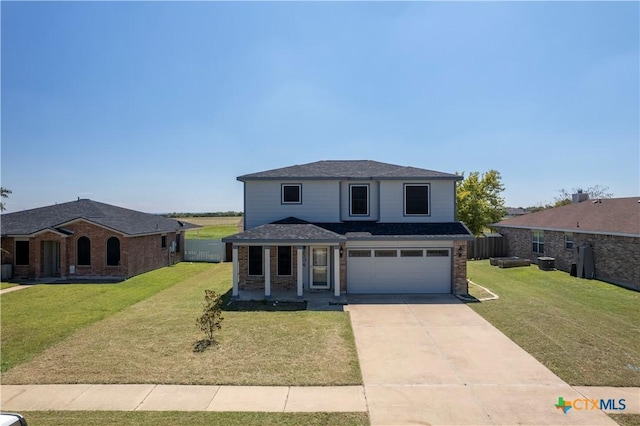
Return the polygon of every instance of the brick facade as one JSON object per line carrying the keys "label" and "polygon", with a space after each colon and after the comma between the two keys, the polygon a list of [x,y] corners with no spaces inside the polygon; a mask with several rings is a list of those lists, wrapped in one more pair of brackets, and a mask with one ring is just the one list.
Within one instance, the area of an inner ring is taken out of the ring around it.
{"label": "brick facade", "polygon": [[455,241],[453,251],[453,294],[460,295],[464,295],[468,294],[467,271],[467,241]]}
{"label": "brick facade", "polygon": [[[593,247],[596,278],[600,280],[617,284],[634,289],[640,290],[640,262],[640,238],[633,237],[606,235],[573,232],[573,247],[589,244]],[[537,257],[546,256],[555,258],[555,268],[569,273],[572,263],[576,262],[574,250],[565,248],[565,232],[555,231],[544,231],[544,254],[532,253],[532,230],[515,228],[497,228],[506,240],[508,255],[531,259],[532,263],[537,263]]]}
{"label": "brick facade", "polygon": [[[277,246],[270,246],[270,278],[272,290],[296,290],[297,284],[297,251],[296,246],[292,246],[292,274],[289,276],[281,276],[277,274]],[[239,285],[239,290],[263,290],[265,281],[264,273],[259,276],[250,276],[248,272],[248,246],[240,246],[238,249],[238,263]]]}
{"label": "brick facade", "polygon": [[[2,264],[13,264],[13,278],[39,279],[43,277],[59,277],[63,278],[82,277],[103,277],[126,278],[166,266],[171,263],[182,261],[182,249],[184,245],[184,233],[178,234],[180,251],[169,257],[169,246],[176,237],[176,233],[170,233],[142,236],[127,236],[82,220],[65,225],[65,231],[69,231],[70,235],[49,231],[43,232],[29,238],[29,265],[15,265],[15,249],[14,238],[2,237]],[[87,237],[90,242],[90,265],[77,265],[77,242],[80,237]],[[120,245],[120,261],[118,265],[107,265],[107,240],[113,237],[118,238]],[[161,247],[162,235],[166,235],[166,247]],[[71,274],[73,267],[76,273]]]}

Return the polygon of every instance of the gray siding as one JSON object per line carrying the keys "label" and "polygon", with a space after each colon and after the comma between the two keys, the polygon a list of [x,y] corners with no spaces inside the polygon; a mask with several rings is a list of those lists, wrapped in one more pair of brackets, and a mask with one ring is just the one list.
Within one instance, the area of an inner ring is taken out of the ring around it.
{"label": "gray siding", "polygon": [[[250,229],[257,226],[292,216],[312,222],[340,222],[340,212],[339,181],[291,181],[250,181],[245,183],[245,215],[245,229]],[[302,184],[301,192],[302,204],[281,204],[281,186],[283,184]]]}

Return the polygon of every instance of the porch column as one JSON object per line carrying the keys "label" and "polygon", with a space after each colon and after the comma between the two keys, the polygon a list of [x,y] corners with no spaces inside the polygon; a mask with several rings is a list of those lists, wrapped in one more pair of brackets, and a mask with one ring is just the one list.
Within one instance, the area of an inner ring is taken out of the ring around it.
{"label": "porch column", "polygon": [[265,246],[264,251],[264,262],[265,294],[265,298],[267,299],[271,297],[271,287],[270,260],[270,256],[271,246]]}
{"label": "porch column", "polygon": [[334,292],[334,297],[340,297],[340,259],[339,246],[334,246],[333,250],[334,254]]}
{"label": "porch column", "polygon": [[303,296],[303,246],[297,246],[297,298],[302,298]]}
{"label": "porch column", "polygon": [[232,265],[233,269],[232,274],[232,281],[233,285],[232,290],[232,298],[236,300],[239,296],[239,287],[238,282],[239,278],[238,255],[238,247],[235,245],[233,245],[232,250]]}

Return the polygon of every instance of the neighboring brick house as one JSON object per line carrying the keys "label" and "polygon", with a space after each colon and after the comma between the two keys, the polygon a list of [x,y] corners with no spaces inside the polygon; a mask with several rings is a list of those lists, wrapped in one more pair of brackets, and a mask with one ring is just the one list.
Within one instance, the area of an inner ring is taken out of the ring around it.
{"label": "neighboring brick house", "polygon": [[560,270],[570,272],[572,263],[577,263],[576,252],[577,248],[583,246],[591,246],[595,270],[595,278],[630,288],[640,290],[640,197],[622,198],[606,198],[595,200],[589,200],[587,194],[574,194],[574,203],[504,220],[491,226],[506,238],[508,255],[531,259],[533,263],[537,263],[537,258],[543,256],[555,258],[555,267]]}
{"label": "neighboring brick house", "polygon": [[455,219],[456,182],[463,178],[457,175],[366,160],[348,161],[321,161],[250,174],[238,177],[244,184],[244,232],[222,239],[232,244],[233,274],[233,296],[238,297],[241,290],[264,290],[264,297],[271,297],[271,290],[288,290],[301,297],[307,292],[326,292],[337,297],[344,293],[467,293],[466,268],[466,244],[473,236],[463,223]]}
{"label": "neighboring brick house", "polygon": [[131,210],[86,199],[79,199],[75,201],[1,215],[1,227],[2,265],[11,264],[13,278],[37,279],[58,277],[64,279],[106,277],[123,279],[181,261],[184,244],[184,232],[198,226],[176,220]]}

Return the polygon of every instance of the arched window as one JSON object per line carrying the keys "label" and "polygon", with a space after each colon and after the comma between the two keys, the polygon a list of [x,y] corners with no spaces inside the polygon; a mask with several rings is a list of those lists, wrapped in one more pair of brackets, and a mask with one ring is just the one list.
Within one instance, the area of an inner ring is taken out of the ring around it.
{"label": "arched window", "polygon": [[114,237],[110,237],[107,241],[107,266],[118,266],[120,262],[120,242],[118,238]]}
{"label": "arched window", "polygon": [[84,236],[77,239],[77,265],[88,266],[91,264],[91,252],[90,241],[88,237]]}

